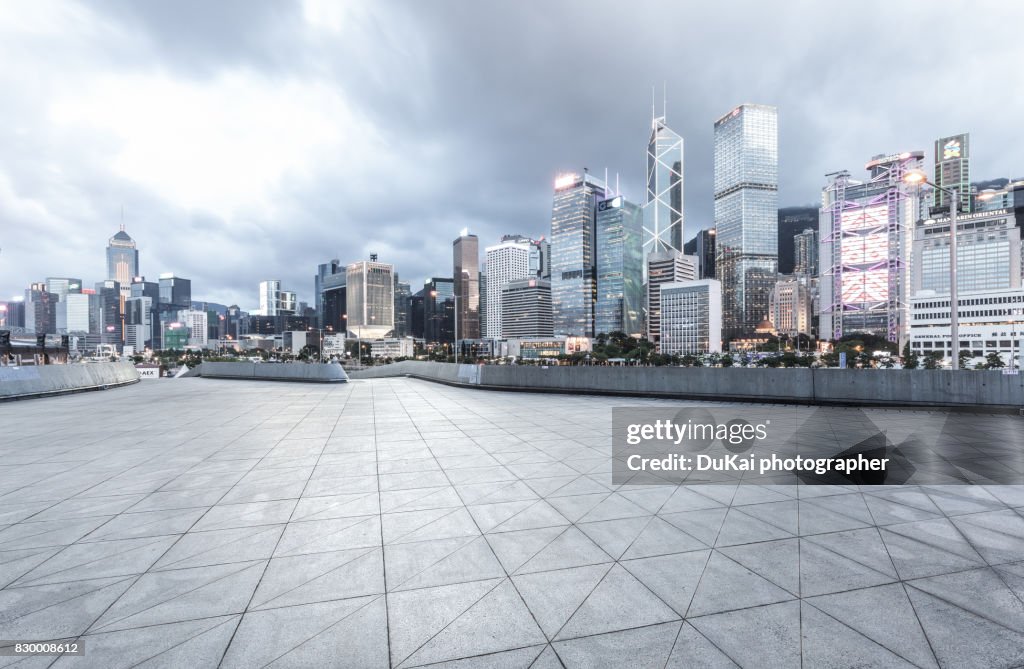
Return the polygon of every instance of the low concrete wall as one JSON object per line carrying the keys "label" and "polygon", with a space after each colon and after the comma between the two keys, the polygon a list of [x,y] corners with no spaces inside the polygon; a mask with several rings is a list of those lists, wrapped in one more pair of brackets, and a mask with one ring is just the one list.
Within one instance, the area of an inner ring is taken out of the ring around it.
{"label": "low concrete wall", "polygon": [[99,390],[139,382],[139,374],[131,362],[101,362],[99,363],[80,363],[52,365],[9,367],[0,367],[0,401],[23,399],[91,390]]}
{"label": "low concrete wall", "polygon": [[195,375],[208,378],[310,382],[328,383],[345,382],[349,379],[340,364],[298,363],[262,363],[240,362],[204,362],[196,368],[188,372],[189,377]]}
{"label": "low concrete wall", "polygon": [[700,399],[875,406],[923,406],[1013,408],[1024,407],[1024,375],[1005,375],[998,371],[898,370],[722,368],[555,366],[546,368],[523,365],[459,365],[431,362],[405,361],[353,372],[352,379],[409,376],[448,383],[499,389],[555,392],[678,397]]}

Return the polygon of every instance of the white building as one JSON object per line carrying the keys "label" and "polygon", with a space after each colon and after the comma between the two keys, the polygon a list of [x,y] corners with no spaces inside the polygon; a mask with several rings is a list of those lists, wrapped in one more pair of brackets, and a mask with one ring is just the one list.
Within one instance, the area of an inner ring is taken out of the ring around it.
{"label": "white building", "polygon": [[663,250],[650,253],[647,257],[646,318],[648,340],[657,345],[660,340],[660,301],[661,297],[660,285],[697,280],[699,259],[695,256],[685,255],[678,251],[672,250]]}
{"label": "white building", "polygon": [[125,345],[133,347],[135,351],[144,351],[147,347],[147,342],[152,342],[153,328],[153,319],[152,298],[145,296],[129,297],[125,303]]}
{"label": "white building", "polygon": [[323,337],[323,358],[326,359],[332,357],[345,357],[345,348],[346,334],[325,334]]}
{"label": "white building", "polygon": [[267,280],[259,283],[259,308],[256,314],[266,316],[289,315],[296,313],[297,303],[297,296],[295,292],[281,290],[281,280]]}
{"label": "white building", "polygon": [[62,296],[61,301],[56,304],[56,329],[58,333],[89,332],[89,325],[90,315],[88,294],[68,293]]}
{"label": "white building", "polygon": [[404,338],[390,338],[374,340],[370,342],[370,353],[372,358],[389,358],[406,357],[410,358],[414,356],[414,340],[410,337]]}
{"label": "white building", "polygon": [[347,331],[363,339],[372,339],[383,338],[394,329],[394,265],[378,262],[375,253],[369,261],[359,261],[346,267],[346,287]]}
{"label": "white building", "polygon": [[188,346],[193,347],[206,348],[208,344],[208,315],[206,311],[196,310],[183,310],[179,312],[179,321],[185,325],[189,330],[189,339]]}
{"label": "white building", "polygon": [[769,317],[778,333],[793,336],[800,334],[811,335],[813,317],[812,278],[802,273],[794,275],[781,275],[771,293],[769,303]]}
{"label": "white building", "polygon": [[531,272],[530,259],[536,248],[528,239],[519,237],[506,237],[501,243],[485,248],[486,287],[485,301],[486,305],[485,332],[484,337],[496,339],[502,337],[502,291],[510,282],[530,276]]}
{"label": "white building", "polygon": [[660,285],[661,327],[660,352],[664,354],[695,354],[718,353],[722,352],[722,287],[719,281],[712,279],[699,280],[665,284]]}
{"label": "white building", "polygon": [[[1012,358],[1016,368],[1020,368],[1021,347],[1024,336],[1024,288],[999,290],[969,291],[958,293],[959,350],[970,350],[973,361],[965,367],[973,367],[991,353],[998,353],[1005,364],[1009,365]],[[950,300],[948,295],[941,295],[931,291],[922,291],[911,299],[909,340],[911,352],[921,355],[937,353],[949,363],[952,359],[952,349],[950,337]]]}

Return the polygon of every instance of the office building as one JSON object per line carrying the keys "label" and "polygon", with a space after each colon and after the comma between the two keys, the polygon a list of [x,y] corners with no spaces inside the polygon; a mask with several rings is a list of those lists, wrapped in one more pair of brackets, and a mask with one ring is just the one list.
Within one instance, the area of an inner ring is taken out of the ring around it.
{"label": "office building", "polygon": [[280,280],[266,280],[259,283],[259,314],[264,316],[295,315],[297,311],[297,296],[295,292],[282,290]]}
{"label": "office building", "polygon": [[344,270],[324,277],[320,285],[321,291],[320,301],[321,307],[320,322],[322,327],[326,330],[338,333],[343,333],[347,331],[347,275]]}
{"label": "office building", "polygon": [[89,333],[90,321],[89,294],[77,293],[66,293],[56,305],[56,330],[58,334],[83,333]]}
{"label": "office building", "polygon": [[338,259],[332,259],[326,263],[318,264],[317,273],[314,277],[314,297],[318,326],[322,328],[326,326],[324,315],[323,295],[324,289],[324,281],[327,277],[345,273],[345,268]]}
{"label": "office building", "polygon": [[412,338],[406,337],[402,338],[389,338],[372,340],[370,343],[370,356],[373,358],[410,358],[414,356],[414,342]]}
{"label": "office building", "polygon": [[794,260],[792,273],[813,276],[817,276],[819,272],[819,264],[818,260],[819,244],[817,225],[815,227],[806,229],[793,238],[793,254]]}
{"label": "office building", "polygon": [[425,300],[430,288],[426,286],[411,296],[409,304],[409,327],[410,335],[415,339],[420,340],[424,340],[425,336]]}
{"label": "office building", "polygon": [[722,291],[720,283],[712,278],[698,280],[660,284],[661,330],[660,352],[669,355],[722,353]]}
{"label": "office building", "polygon": [[909,193],[903,181],[906,172],[922,168],[923,151],[875,156],[865,166],[869,173],[868,181],[853,180],[846,170],[831,174],[823,191],[819,231],[820,307],[819,337],[837,340],[847,334],[868,333],[883,337],[902,346],[906,337],[912,226],[920,217],[920,196]]}
{"label": "office building", "polygon": [[56,334],[57,316],[56,308],[59,301],[56,296],[48,293],[46,283],[41,282],[31,284],[25,292],[25,329],[36,334]]}
{"label": "office building", "polygon": [[19,297],[7,302],[0,302],[0,326],[8,329],[25,328],[25,305],[24,298]]}
{"label": "office building", "polygon": [[125,345],[133,347],[133,351],[140,352],[147,349],[154,349],[153,334],[155,311],[152,297],[145,296],[135,296],[134,294],[125,301]]}
{"label": "office building", "polygon": [[106,249],[107,271],[107,280],[117,281],[124,299],[130,296],[130,286],[133,278],[140,274],[139,263],[139,254],[134,240],[125,231],[123,223],[118,232],[110,238]]}
{"label": "office building", "polygon": [[[957,223],[957,292],[1015,289],[1021,287],[1022,261],[1021,230],[1011,209],[998,209],[958,215]],[[911,294],[916,295],[922,290],[948,296],[950,284],[950,219],[947,215],[916,222],[914,226],[911,271]]]}
{"label": "office building", "polygon": [[458,339],[479,339],[481,335],[480,323],[479,248],[478,237],[463,230],[462,234],[453,241],[453,274],[455,293],[457,297],[456,331]]}
{"label": "office building", "polygon": [[[535,272],[539,270],[539,251],[527,237],[507,235],[497,245],[485,247],[486,289],[486,299],[487,311],[485,336],[493,339],[502,338],[502,291],[510,282],[531,276],[531,270]],[[531,258],[535,258],[538,263],[537,269],[531,268]]]}
{"label": "office building", "polygon": [[400,339],[409,336],[409,311],[410,301],[412,296],[410,283],[397,280],[399,275],[395,274],[395,302],[394,315],[395,329],[394,327],[395,337]]}
{"label": "office building", "polygon": [[121,305],[122,294],[119,282],[115,280],[107,280],[95,283],[95,292],[90,305],[91,314],[90,331],[99,334],[99,343],[120,346],[123,342],[123,325]]}
{"label": "office building", "polygon": [[487,325],[487,287],[486,266],[484,265],[478,275],[479,279],[480,301],[480,328],[482,337],[486,337],[488,332]]}
{"label": "office building", "polygon": [[[956,188],[960,204],[959,212],[970,213],[973,209],[973,199],[971,195],[970,170],[970,138],[968,133],[965,133],[937,139],[934,145],[935,164],[934,169],[934,183],[943,188],[949,189]],[[933,215],[948,214],[951,195],[936,188],[932,194],[931,206]]]}
{"label": "office building", "polygon": [[595,203],[606,198],[605,184],[585,171],[583,175],[569,173],[560,175],[555,182],[551,228],[551,283],[555,335],[572,335],[593,336],[596,291],[594,246],[595,240]]}
{"label": "office building", "polygon": [[501,318],[503,338],[520,337],[553,337],[553,328],[550,281],[531,277],[508,282],[504,287],[501,300],[502,310]]}
{"label": "office building", "polygon": [[159,304],[163,307],[178,309],[186,309],[191,308],[191,281],[176,276],[172,273],[164,273],[159,275]]}
{"label": "office building", "polygon": [[696,256],[698,261],[698,278],[715,278],[715,241],[716,235],[715,228],[700,230],[693,238],[684,244],[683,251],[684,255]]}
{"label": "office building", "polygon": [[714,211],[716,233],[716,275],[722,284],[723,298],[723,326],[727,339],[751,334],[768,312],[768,299],[777,274],[778,258],[778,224],[777,215],[778,167],[777,110],[772,106],[746,104],[736,107],[714,123]]}
{"label": "office building", "polygon": [[[1018,287],[1009,289],[969,290],[957,294],[959,351],[970,351],[971,360],[964,368],[974,367],[991,353],[997,353],[1005,364],[1021,369],[1021,347],[1024,342],[1024,289]],[[928,291],[923,291],[910,299],[909,313],[910,317],[909,338],[910,350],[919,355],[936,354],[949,364],[954,353],[951,344],[949,294],[941,295]]]}
{"label": "office building", "polygon": [[454,279],[434,277],[425,283],[423,291],[423,339],[429,343],[445,343],[454,344],[455,339],[454,326]]}
{"label": "office building", "polygon": [[82,283],[81,279],[71,278],[63,278],[47,277],[46,282],[47,292],[57,297],[57,299],[62,300],[69,294],[82,294]]}
{"label": "office building", "polygon": [[373,339],[385,337],[394,330],[394,269],[392,264],[378,262],[374,253],[369,261],[358,261],[347,266],[346,275],[347,329],[361,338]]}
{"label": "office building", "polygon": [[795,274],[793,275],[780,275],[772,291],[770,299],[769,318],[777,333],[793,337],[799,334],[808,335],[812,334],[813,323],[812,278],[806,274]]}
{"label": "office building", "polygon": [[683,169],[684,153],[684,139],[669,128],[664,115],[652,119],[652,126],[647,149],[646,198],[643,208],[643,252],[645,257],[654,252],[669,250],[683,252],[684,209],[683,205],[684,189]]}
{"label": "office building", "polygon": [[783,274],[791,274],[795,272],[796,259],[795,252],[796,237],[806,230],[811,229],[817,230],[819,223],[819,208],[814,206],[799,206],[797,207],[786,207],[778,209],[778,244],[778,273]]}
{"label": "office building", "polygon": [[596,334],[618,332],[638,337],[644,333],[643,316],[644,302],[643,279],[644,274],[643,259],[643,216],[641,207],[618,196],[598,202],[595,224],[596,230],[596,276],[597,296],[595,308],[595,330]]}
{"label": "office building", "polygon": [[656,345],[660,342],[661,285],[665,284],[687,282],[697,280],[697,257],[687,256],[678,251],[666,250],[649,254],[647,260],[646,313],[647,339]]}

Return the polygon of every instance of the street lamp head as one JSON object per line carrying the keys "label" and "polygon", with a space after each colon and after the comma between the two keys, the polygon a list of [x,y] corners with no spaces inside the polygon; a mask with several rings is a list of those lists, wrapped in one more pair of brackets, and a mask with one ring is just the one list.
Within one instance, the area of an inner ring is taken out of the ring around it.
{"label": "street lamp head", "polygon": [[916,169],[906,171],[903,177],[904,182],[908,184],[923,184],[927,182],[927,177],[923,170]]}

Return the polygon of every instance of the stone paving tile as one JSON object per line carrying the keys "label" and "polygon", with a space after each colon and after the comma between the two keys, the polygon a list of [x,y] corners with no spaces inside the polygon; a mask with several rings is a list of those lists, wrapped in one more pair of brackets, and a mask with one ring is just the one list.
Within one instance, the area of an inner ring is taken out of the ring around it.
{"label": "stone paving tile", "polygon": [[[184,379],[143,383],[129,388],[0,406],[6,441],[0,445],[0,639],[84,638],[89,657],[28,658],[17,667],[290,667],[710,667],[1015,667],[1024,663],[1024,486],[837,486],[708,484],[645,486],[611,484],[610,415],[614,406],[680,406],[675,401],[479,392],[406,379],[359,381],[333,387]],[[979,456],[1014,456],[1024,442],[1017,418],[976,415],[942,436]],[[802,439],[809,449],[860,421],[855,411],[820,409]],[[871,416],[901,441],[920,419],[877,409]],[[171,401],[177,420],[140,427],[137,417]],[[771,416],[774,406],[743,404],[747,417]],[[924,445],[907,442],[923,462],[942,463]]]}

